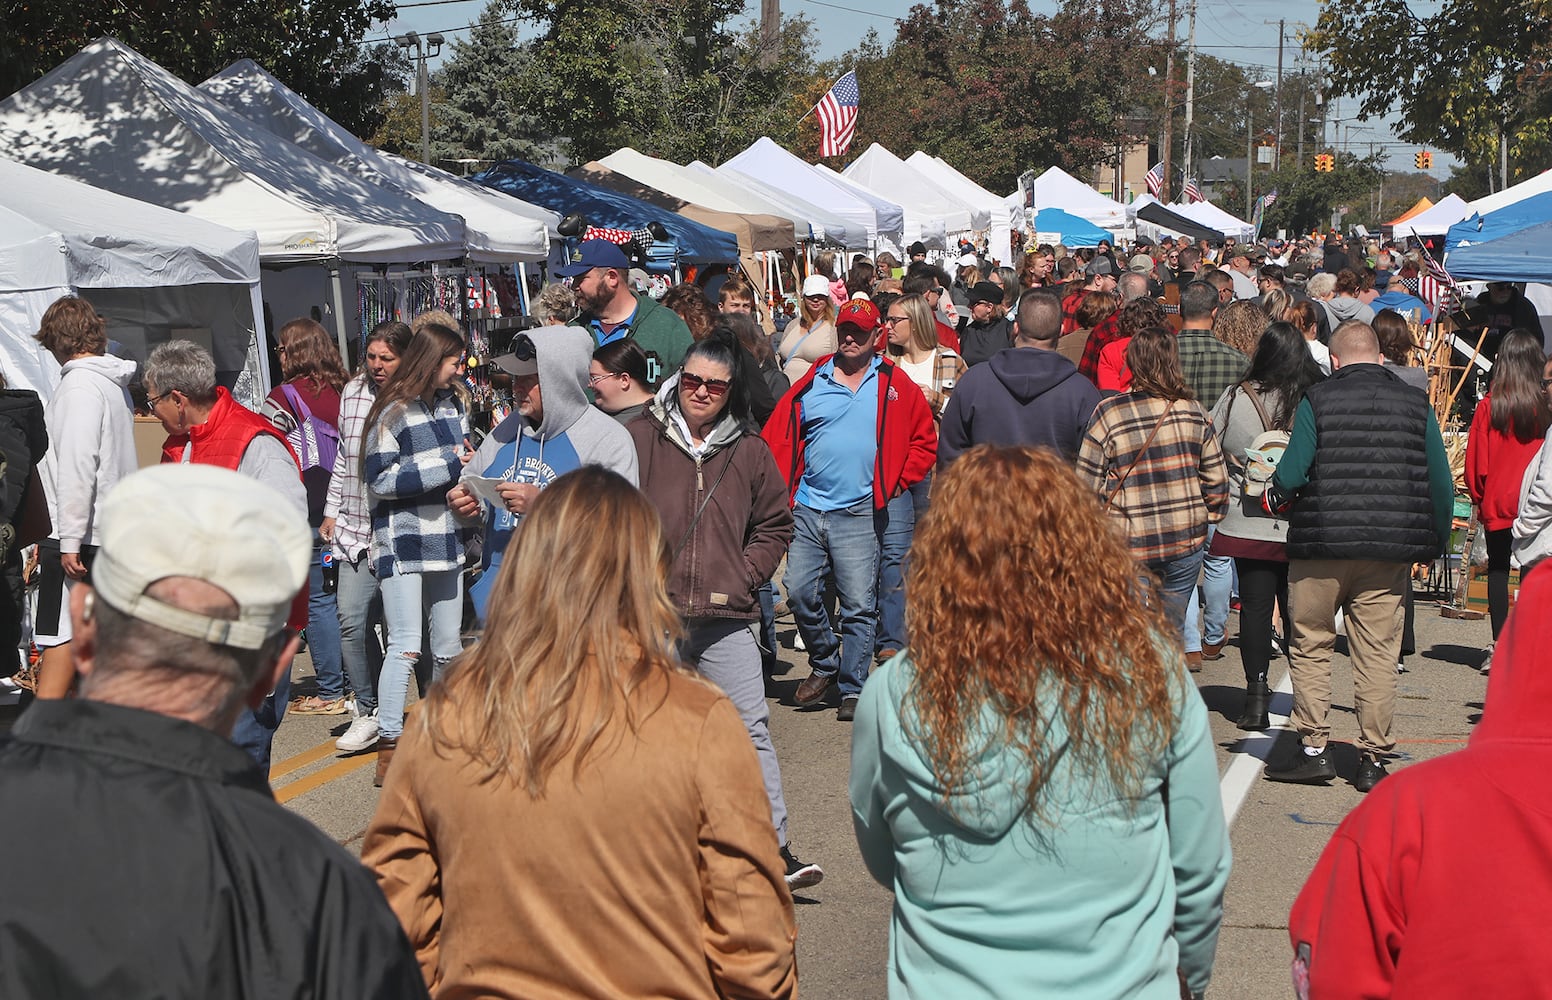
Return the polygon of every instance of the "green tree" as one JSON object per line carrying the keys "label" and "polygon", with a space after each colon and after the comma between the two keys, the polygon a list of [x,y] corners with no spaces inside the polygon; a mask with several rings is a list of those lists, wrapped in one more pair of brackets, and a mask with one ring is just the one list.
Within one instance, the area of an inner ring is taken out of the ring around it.
{"label": "green tree", "polygon": [[1333,93],[1358,98],[1360,115],[1373,118],[1396,111],[1401,116],[1400,138],[1450,152],[1468,163],[1483,166],[1499,162],[1501,139],[1508,138],[1511,178],[1542,170],[1552,149],[1552,122],[1548,115],[1547,59],[1552,12],[1545,0],[1446,0],[1428,17],[1418,17],[1406,3],[1394,7],[1323,0],[1317,25],[1305,43],[1325,60]]}
{"label": "green tree", "polygon": [[[1291,232],[1307,232],[1329,226],[1333,213],[1345,206],[1348,220],[1373,225],[1370,219],[1371,197],[1376,190],[1381,176],[1379,157],[1360,158],[1350,153],[1337,153],[1335,169],[1330,172],[1316,172],[1310,162],[1301,168],[1288,156],[1277,171],[1257,171],[1253,176],[1252,196],[1259,197],[1270,191],[1277,191],[1278,199],[1265,213],[1262,226],[1263,235],[1284,228]],[[1237,215],[1244,212],[1244,188],[1231,184],[1219,198],[1220,206]]]}
{"label": "green tree", "polygon": [[139,2],[71,0],[44,3],[31,0],[11,0],[0,14],[0,93],[9,94],[32,82],[98,37],[111,34],[186,81],[195,84],[242,58],[252,58],[357,135],[371,133],[384,93],[391,89],[402,63],[380,47],[363,48],[361,41],[373,24],[391,19],[396,8],[392,0],[146,0]]}
{"label": "green tree", "polygon": [[[527,107],[518,83],[527,74],[535,71],[534,43],[524,43],[505,3],[495,0],[484,9],[467,39],[453,40],[449,57],[432,77],[432,95],[436,103],[431,131],[432,159],[438,165],[453,170],[458,160],[481,160],[488,164],[515,157],[533,161],[548,159],[548,137],[538,117]],[[418,158],[418,118],[415,151]]]}

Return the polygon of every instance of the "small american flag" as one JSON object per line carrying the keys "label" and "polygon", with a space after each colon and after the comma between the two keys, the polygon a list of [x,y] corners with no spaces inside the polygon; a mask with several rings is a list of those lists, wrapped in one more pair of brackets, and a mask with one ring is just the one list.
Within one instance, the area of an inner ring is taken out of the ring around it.
{"label": "small american flag", "polygon": [[1425,273],[1418,277],[1418,297],[1426,301],[1437,315],[1442,311],[1454,311],[1459,308],[1459,285],[1442,265],[1432,255],[1424,245],[1421,252]]}
{"label": "small american flag", "polygon": [[814,108],[822,130],[820,153],[822,157],[837,156],[846,152],[854,136],[860,99],[860,93],[855,73],[851,71],[839,79]]}
{"label": "small american flag", "polygon": [[1275,204],[1278,198],[1278,193],[1275,188],[1264,196],[1264,207],[1269,209]]}
{"label": "small american flag", "polygon": [[1195,203],[1204,201],[1205,199],[1198,185],[1197,181],[1194,177],[1186,179],[1183,189],[1183,195],[1188,203]]}
{"label": "small american flag", "polygon": [[1164,169],[1162,163],[1157,163],[1146,174],[1145,181],[1149,194],[1157,198],[1162,190],[1164,181]]}

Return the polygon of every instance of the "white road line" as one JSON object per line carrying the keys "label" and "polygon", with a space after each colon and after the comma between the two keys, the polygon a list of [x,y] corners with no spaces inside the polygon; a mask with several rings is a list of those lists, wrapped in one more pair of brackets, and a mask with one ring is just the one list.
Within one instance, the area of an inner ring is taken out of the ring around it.
{"label": "white road line", "polygon": [[[1266,732],[1249,734],[1233,748],[1234,758],[1220,781],[1221,800],[1227,825],[1232,826],[1251,789],[1259,778],[1279,731],[1286,728],[1288,715],[1270,714],[1271,727]],[[1274,694],[1292,695],[1291,673],[1285,671],[1273,689]]]}

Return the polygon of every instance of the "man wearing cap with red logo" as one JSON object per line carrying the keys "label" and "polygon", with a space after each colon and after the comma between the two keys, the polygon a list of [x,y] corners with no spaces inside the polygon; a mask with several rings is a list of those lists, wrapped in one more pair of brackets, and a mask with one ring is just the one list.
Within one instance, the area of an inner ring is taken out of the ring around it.
{"label": "man wearing cap with red logo", "polygon": [[633,292],[628,281],[630,261],[622,249],[607,239],[584,240],[571,253],[569,263],[554,271],[561,278],[571,278],[576,302],[582,313],[573,323],[592,332],[595,348],[628,337],[635,340],[648,356],[648,378],[654,391],[669,373],[677,370],[693,340],[688,328],[675,312],[663,307],[649,296]]}
{"label": "man wearing cap with red logo", "polygon": [[[788,482],[794,508],[794,537],[789,551],[785,583],[789,604],[810,657],[813,674],[799,685],[794,699],[802,706],[820,703],[838,679],[841,698],[839,720],[850,721],[874,655],[880,540],[892,508],[910,506],[889,503],[925,477],[934,464],[937,440],[931,408],[911,378],[873,350],[882,321],[875,305],[856,299],[841,307],[836,322],[838,350],[821,360],[783,396],[762,432]],[[823,584],[832,573],[839,596],[839,640],[823,602]]]}

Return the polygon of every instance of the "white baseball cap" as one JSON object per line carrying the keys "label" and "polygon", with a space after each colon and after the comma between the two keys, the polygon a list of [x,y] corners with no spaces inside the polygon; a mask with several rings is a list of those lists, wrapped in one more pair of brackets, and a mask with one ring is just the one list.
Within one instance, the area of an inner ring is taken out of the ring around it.
{"label": "white baseball cap", "polygon": [[811,274],[803,280],[801,292],[803,297],[824,295],[828,297],[830,290],[830,281],[821,274]]}
{"label": "white baseball cap", "polygon": [[[102,502],[97,528],[98,552],[91,571],[91,584],[98,598],[122,613],[170,631],[218,645],[257,650],[286,624],[295,598],[307,581],[312,557],[311,531],[304,515],[276,490],[231,470],[204,464],[164,464],[138,471],[122,480]],[[218,587],[236,602],[240,611],[235,619],[218,618],[170,605],[145,593],[151,584],[170,577],[194,578]]]}

